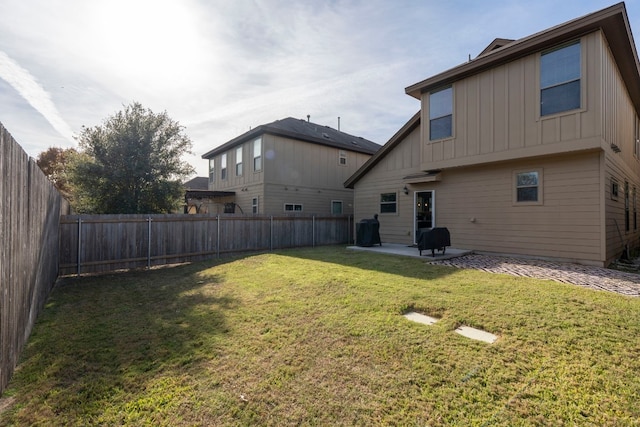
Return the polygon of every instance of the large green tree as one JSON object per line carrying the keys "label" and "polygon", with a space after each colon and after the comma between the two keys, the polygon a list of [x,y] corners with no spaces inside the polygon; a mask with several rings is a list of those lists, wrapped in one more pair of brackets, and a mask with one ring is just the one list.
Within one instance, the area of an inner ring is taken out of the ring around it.
{"label": "large green tree", "polygon": [[168,213],[178,208],[183,196],[182,181],[194,170],[189,164],[182,160],[182,156],[191,152],[192,141],[184,132],[184,128],[170,118],[166,112],[156,114],[135,101],[104,121],[102,125],[82,129],[78,139],[82,154],[72,167],[71,179],[78,204],[74,207],[78,212],[101,213]]}

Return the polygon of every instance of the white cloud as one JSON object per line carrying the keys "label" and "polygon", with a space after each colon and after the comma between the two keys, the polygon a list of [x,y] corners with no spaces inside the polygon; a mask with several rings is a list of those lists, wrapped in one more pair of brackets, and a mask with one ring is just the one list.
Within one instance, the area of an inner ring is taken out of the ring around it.
{"label": "white cloud", "polygon": [[34,76],[27,70],[23,68],[5,53],[0,50],[0,77],[10,85],[38,112],[42,115],[61,136],[73,140],[74,134],[70,127],[60,115],[49,94],[38,82]]}
{"label": "white cloud", "polygon": [[[193,139],[195,156],[188,158],[202,176],[206,173],[206,163],[199,155],[256,126],[289,116],[303,118],[335,127],[340,115],[342,130],[384,144],[419,108],[419,102],[403,93],[405,87],[466,61],[468,55],[475,56],[496,37],[517,38],[610,5],[608,0],[567,0],[559,6],[557,0],[543,0],[531,4],[516,0],[490,4],[459,0],[390,0],[326,0],[293,2],[285,0],[0,0],[0,49],[11,62],[12,76],[19,72],[37,85],[35,90],[22,89],[28,94],[39,92],[42,103],[30,100],[33,112],[21,102],[4,102],[1,120],[19,142],[39,151],[60,140],[59,133],[97,124],[134,100],[155,111],[164,111],[185,126],[188,135]],[[640,4],[626,2],[633,30]],[[46,119],[58,126],[53,130],[40,118],[47,111]],[[0,93],[4,101],[12,94]]]}

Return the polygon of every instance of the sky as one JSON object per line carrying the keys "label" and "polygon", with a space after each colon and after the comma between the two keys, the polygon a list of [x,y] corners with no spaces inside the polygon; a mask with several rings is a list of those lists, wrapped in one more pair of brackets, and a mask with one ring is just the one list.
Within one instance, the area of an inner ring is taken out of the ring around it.
{"label": "sky", "polygon": [[[475,57],[496,38],[518,39],[609,6],[616,2],[599,0],[498,0],[109,0],[0,0],[0,121],[29,155],[35,158],[49,147],[78,147],[77,136],[84,127],[95,127],[134,101],[157,113],[164,112],[182,125],[193,143],[193,154],[185,157],[199,176],[207,176],[208,163],[201,155],[256,126],[292,116],[336,128],[346,132],[384,145],[420,108],[419,101],[405,94],[405,88]],[[632,32],[640,35],[640,0],[629,0],[626,5]]]}

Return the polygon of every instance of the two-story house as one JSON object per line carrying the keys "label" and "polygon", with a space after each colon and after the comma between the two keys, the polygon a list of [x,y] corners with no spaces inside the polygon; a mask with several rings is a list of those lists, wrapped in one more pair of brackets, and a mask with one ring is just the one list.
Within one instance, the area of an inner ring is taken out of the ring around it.
{"label": "two-story house", "polygon": [[344,183],[346,187],[355,189],[355,220],[379,211],[380,231],[383,241],[412,245],[420,228],[448,227],[454,247],[491,253],[514,254],[605,266],[639,242],[637,194],[640,187],[640,129],[638,115],[640,108],[640,79],[638,57],[623,2],[602,10],[518,40],[497,39],[476,58],[406,88],[406,93],[421,101],[421,109],[369,161]]}
{"label": "two-story house", "polygon": [[259,126],[239,136],[204,154],[202,158],[209,160],[209,190],[222,194],[209,209],[209,213],[234,213],[274,215],[293,214],[339,215],[353,213],[353,190],[344,187],[343,183],[379,149],[380,145],[366,139],[345,133],[327,126],[319,125],[306,120],[287,118]]}

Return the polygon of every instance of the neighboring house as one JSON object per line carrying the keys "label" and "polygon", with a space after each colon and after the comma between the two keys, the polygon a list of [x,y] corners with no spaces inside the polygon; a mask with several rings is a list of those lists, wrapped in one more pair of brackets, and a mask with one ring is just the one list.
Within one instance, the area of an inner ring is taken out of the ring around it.
{"label": "neighboring house", "polygon": [[206,153],[202,157],[209,160],[208,190],[228,193],[227,197],[220,198],[211,213],[263,214],[267,215],[300,214],[336,215],[353,213],[353,190],[344,188],[343,183],[381,147],[377,143],[359,137],[353,136],[332,128],[293,118],[287,118],[259,126]]}
{"label": "neighboring house", "polygon": [[640,184],[640,129],[638,115],[640,108],[640,80],[638,58],[624,4],[619,4],[518,40],[497,39],[475,59],[408,87],[405,92],[421,101],[421,110],[400,129],[377,154],[344,183],[346,187],[355,189],[355,221],[379,211],[380,231],[383,241],[413,245],[418,228],[448,227],[454,247],[494,253],[513,254],[605,266],[639,242],[637,195]]}
{"label": "neighboring house", "polygon": [[208,177],[196,177],[184,183],[185,190],[184,213],[189,214],[206,214],[217,211],[216,210],[215,206],[218,200],[228,197],[234,193],[224,192],[226,191],[212,191],[208,189]]}

